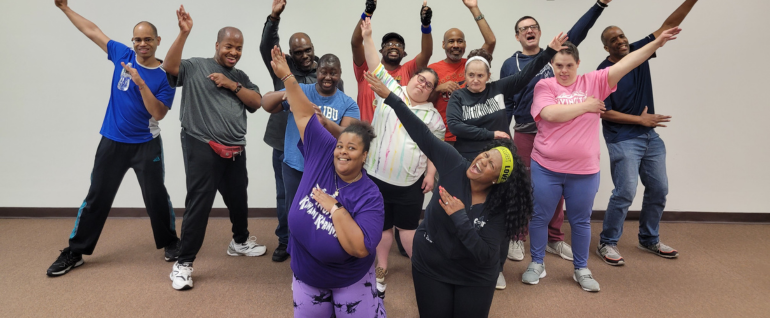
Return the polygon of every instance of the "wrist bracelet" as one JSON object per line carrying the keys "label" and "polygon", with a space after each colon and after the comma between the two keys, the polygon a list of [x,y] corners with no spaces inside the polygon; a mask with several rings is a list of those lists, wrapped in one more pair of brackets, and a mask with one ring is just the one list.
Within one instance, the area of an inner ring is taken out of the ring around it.
{"label": "wrist bracelet", "polygon": [[607,6],[609,5],[602,2],[599,0],[597,0],[597,5],[598,5],[603,8],[609,7]]}
{"label": "wrist bracelet", "polygon": [[482,14],[478,15],[480,16],[475,17],[475,21],[477,21],[477,22],[483,19],[484,19],[484,15]]}
{"label": "wrist bracelet", "polygon": [[290,78],[295,76],[294,75],[290,73],[290,74],[287,75],[282,78],[281,79],[282,82],[284,82]]}
{"label": "wrist bracelet", "polygon": [[422,26],[421,27],[421,32],[424,34],[430,34],[432,29],[430,25],[426,26],[428,27]]}
{"label": "wrist bracelet", "polygon": [[371,18],[372,16],[373,15],[366,12],[363,12],[361,16],[361,19],[364,20],[368,17]]}

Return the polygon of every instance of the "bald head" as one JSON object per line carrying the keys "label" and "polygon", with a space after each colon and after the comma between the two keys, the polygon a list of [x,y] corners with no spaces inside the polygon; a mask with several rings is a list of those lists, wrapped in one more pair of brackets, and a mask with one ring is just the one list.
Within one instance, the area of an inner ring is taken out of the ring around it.
{"label": "bald head", "polygon": [[309,37],[306,33],[299,32],[292,35],[289,40],[289,53],[295,64],[300,69],[304,71],[308,71],[312,70],[315,63],[314,47]]}
{"label": "bald head", "polygon": [[147,21],[141,21],[135,25],[134,30],[135,32],[137,29],[138,28],[149,28],[152,32],[155,37],[159,36],[158,35],[157,28],[151,23]]}
{"label": "bald head", "polygon": [[466,46],[465,37],[463,32],[456,28],[453,28],[446,31],[444,35],[444,39],[442,43],[442,46],[445,51],[447,58],[446,62],[451,63],[455,63],[460,62],[465,52]]}
{"label": "bald head", "polygon": [[243,35],[241,31],[237,28],[227,26],[229,27],[224,27],[220,29],[217,35],[217,42],[221,42],[227,37],[233,37],[241,39],[243,39]]}
{"label": "bald head", "polygon": [[443,40],[445,41],[449,38],[454,36],[458,36],[462,38],[463,39],[465,38],[464,33],[460,30],[456,28],[451,28],[445,32]]}

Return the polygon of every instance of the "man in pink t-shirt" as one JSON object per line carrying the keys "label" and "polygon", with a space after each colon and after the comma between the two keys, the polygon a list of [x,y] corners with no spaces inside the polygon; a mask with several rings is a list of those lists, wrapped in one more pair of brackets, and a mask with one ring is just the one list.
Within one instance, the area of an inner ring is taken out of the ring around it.
{"label": "man in pink t-shirt", "polygon": [[[432,16],[432,10],[424,3],[421,9],[422,37],[421,52],[413,59],[401,65],[402,59],[407,56],[404,38],[400,35],[393,32],[385,34],[382,40],[381,48],[382,58],[381,62],[390,75],[402,85],[406,85],[407,81],[414,75],[416,71],[427,66],[433,50],[433,43],[430,24]],[[374,111],[374,95],[363,75],[363,71],[369,71],[366,61],[360,23],[367,17],[371,18],[376,8],[376,0],[367,0],[365,10],[355,27],[351,41],[355,74],[358,85],[358,92],[357,103],[359,107],[361,120],[371,123]]]}
{"label": "man in pink t-shirt", "polygon": [[573,278],[586,291],[598,292],[601,288],[586,265],[591,235],[590,220],[594,198],[599,186],[600,155],[599,146],[599,131],[600,115],[606,110],[603,100],[613,92],[621,78],[646,60],[669,40],[675,39],[681,29],[673,28],[663,32],[659,38],[640,49],[633,52],[611,67],[578,76],[577,71],[580,61],[577,47],[567,41],[564,48],[555,55],[551,62],[556,77],[541,80],[535,87],[531,114],[536,123],[538,131],[532,152],[531,175],[533,185],[534,211],[530,225],[530,237],[532,261],[521,278],[524,283],[537,284],[546,274],[543,260],[547,241],[547,226],[561,197],[565,198],[572,235],[574,273]]}

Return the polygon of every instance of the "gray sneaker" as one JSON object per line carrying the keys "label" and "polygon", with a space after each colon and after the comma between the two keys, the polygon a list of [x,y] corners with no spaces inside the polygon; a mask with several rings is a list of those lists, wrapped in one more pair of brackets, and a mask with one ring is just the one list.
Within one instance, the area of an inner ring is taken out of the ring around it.
{"label": "gray sneaker", "polygon": [[586,268],[582,268],[580,269],[576,269],[573,276],[574,280],[579,283],[583,290],[591,292],[596,292],[600,291],[600,287],[598,282],[594,279],[590,270]]}
{"label": "gray sneaker", "polygon": [[546,272],[544,264],[539,264],[535,262],[531,262],[526,270],[522,276],[522,282],[528,284],[534,285],[539,283],[539,279],[546,277]]}
{"label": "gray sneaker", "polygon": [[547,244],[546,251],[549,253],[555,254],[559,256],[563,259],[570,261],[573,261],[573,255],[572,250],[570,245],[563,241],[559,241],[555,242],[548,242]]}
{"label": "gray sneaker", "polygon": [[637,247],[643,250],[654,254],[664,258],[678,258],[678,251],[662,243],[658,242],[657,244],[651,245],[644,245],[639,243]]}
{"label": "gray sneaker", "polygon": [[524,242],[520,240],[510,241],[507,257],[507,258],[516,261],[520,261],[524,259],[524,245],[523,247]]}
{"label": "gray sneaker", "polygon": [[500,272],[497,279],[496,288],[498,290],[504,290],[506,287],[506,282],[502,272]]}
{"label": "gray sneaker", "polygon": [[624,265],[624,259],[620,254],[618,249],[616,245],[604,244],[600,243],[597,248],[596,252],[599,257],[606,263],[613,266],[619,266]]}

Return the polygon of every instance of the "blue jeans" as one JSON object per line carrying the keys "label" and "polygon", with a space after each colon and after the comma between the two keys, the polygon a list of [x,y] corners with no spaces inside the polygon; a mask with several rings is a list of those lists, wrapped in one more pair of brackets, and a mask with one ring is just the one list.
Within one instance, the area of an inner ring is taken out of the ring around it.
{"label": "blue jeans", "polygon": [[590,220],[594,199],[600,183],[600,172],[584,175],[553,172],[539,165],[536,161],[531,160],[531,177],[533,189],[534,211],[529,227],[532,261],[542,265],[548,239],[548,225],[553,217],[558,203],[563,195],[567,208],[565,212],[570,224],[571,230],[572,246],[574,258],[573,263],[575,269],[586,268],[591,236]]}
{"label": "blue jeans", "polygon": [[666,152],[664,143],[655,131],[651,131],[628,140],[614,143],[606,143],[609,153],[612,178],[615,188],[612,193],[604,218],[603,229],[600,236],[600,243],[616,245],[623,232],[623,224],[626,218],[628,210],[635,196],[639,178],[645,188],[643,202],[640,217],[639,233],[638,237],[640,244],[651,245],[659,242],[659,225],[665,205],[668,186],[665,161],[666,157]]}
{"label": "blue jeans", "polygon": [[280,244],[288,244],[289,233],[287,219],[288,214],[287,207],[285,203],[285,189],[283,179],[282,167],[283,157],[283,151],[273,149],[272,162],[276,186],[276,208],[277,216],[279,221],[275,233],[278,238]]}

